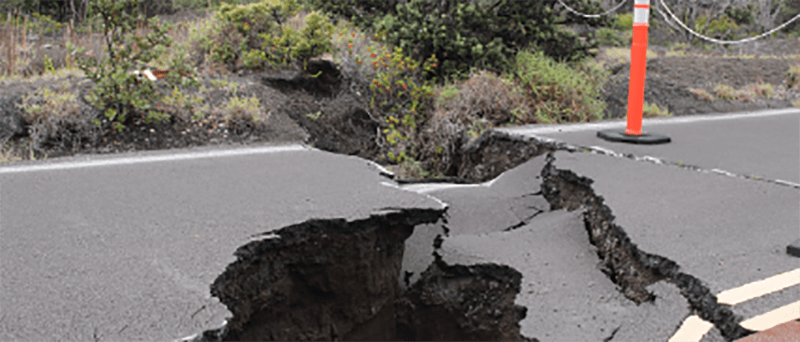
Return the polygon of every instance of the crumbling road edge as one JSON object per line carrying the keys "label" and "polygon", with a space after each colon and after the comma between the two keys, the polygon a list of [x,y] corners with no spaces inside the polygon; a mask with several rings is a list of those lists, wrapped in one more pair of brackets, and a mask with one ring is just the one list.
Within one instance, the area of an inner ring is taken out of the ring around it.
{"label": "crumbling road edge", "polygon": [[551,205],[551,210],[565,209],[570,211],[583,208],[584,223],[592,245],[596,247],[602,270],[621,290],[624,295],[635,302],[652,301],[655,296],[645,288],[650,284],[662,280],[675,284],[698,316],[714,324],[728,341],[732,341],[754,333],[740,326],[742,318],[734,314],[730,306],[718,303],[717,299],[703,283],[694,276],[681,272],[677,263],[664,257],[643,252],[632,242],[623,229],[614,223],[614,217],[610,208],[603,203],[603,197],[595,194],[591,186],[593,180],[578,175],[571,171],[556,169],[554,165],[555,158],[551,152],[546,155],[546,164],[541,173],[543,179],[542,188],[543,195]]}

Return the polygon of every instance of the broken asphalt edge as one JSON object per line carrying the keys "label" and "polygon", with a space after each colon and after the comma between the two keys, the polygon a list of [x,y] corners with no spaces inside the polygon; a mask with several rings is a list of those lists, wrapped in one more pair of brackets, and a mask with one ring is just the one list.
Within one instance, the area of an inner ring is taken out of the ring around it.
{"label": "broken asphalt edge", "polygon": [[184,338],[179,341],[265,340],[281,340],[354,339],[363,333],[365,337],[383,337],[370,335],[381,317],[394,312],[394,301],[399,295],[399,277],[405,240],[410,236],[415,225],[437,222],[447,211],[445,207],[441,209],[397,209],[372,215],[365,219],[350,221],[343,219],[312,219],[271,232],[262,239],[249,242],[235,251],[237,260],[227,266],[225,271],[211,284],[211,294],[219,299],[233,315],[222,327]]}
{"label": "broken asphalt edge", "polygon": [[[524,134],[508,131],[490,129],[484,132],[478,137],[461,148],[459,157],[460,161],[458,176],[450,178],[451,183],[478,183],[485,182],[498,177],[505,171],[517,166],[534,157],[556,151],[578,152],[598,154],[667,166],[676,167],[703,173],[712,173],[737,178],[768,183],[800,189],[800,184],[784,180],[764,178],[755,175],[739,174],[719,169],[704,169],[698,166],[670,161],[650,156],[639,156],[621,153],[598,146],[590,146],[574,145],[555,139],[528,133]],[[428,183],[433,181],[412,179],[401,181],[407,183]]]}
{"label": "broken asphalt edge", "polygon": [[471,265],[447,265],[435,251],[434,260],[425,271],[421,272],[421,278],[410,287],[398,302],[397,313],[398,339],[406,340],[443,341],[459,341],[472,340],[539,341],[521,335],[519,322],[526,317],[527,308],[514,303],[516,296],[520,293],[522,274],[509,266],[490,263]]}
{"label": "broken asphalt edge", "polygon": [[[663,257],[639,251],[622,229],[614,224],[610,209],[602,204],[602,197],[595,195],[591,187],[592,181],[566,170],[557,170],[552,165],[552,152],[560,150],[571,152],[583,151],[662,164],[669,164],[654,158],[620,154],[597,147],[574,146],[553,139],[489,130],[462,148],[461,170],[480,169],[477,173],[467,174],[459,171],[460,178],[470,182],[495,179],[504,171],[517,166],[534,157],[547,153],[548,163],[541,173],[546,176],[542,188],[548,188],[546,197],[554,210],[566,206],[574,211],[576,204],[584,207],[584,220],[592,244],[598,247],[598,256],[602,260],[604,273],[618,286],[626,297],[638,303],[654,300],[654,295],[646,290],[646,286],[661,280],[666,280],[678,286],[683,294],[700,317],[715,324],[728,341],[743,337],[753,333],[739,326],[741,318],[734,315],[729,306],[718,304],[714,295],[695,277],[682,273],[674,262]],[[266,257],[261,254],[280,252],[290,245],[305,244],[326,234],[321,232],[355,232],[352,227],[394,219],[405,222],[403,231],[410,229],[402,240],[408,237],[416,224],[435,223],[446,211],[437,212],[437,219],[416,220],[407,215],[422,214],[431,210],[418,211],[400,209],[351,223],[342,220],[311,220],[281,229],[281,234],[270,233],[270,238],[249,243],[236,251],[237,260],[212,284],[212,293],[230,308],[237,300],[242,304],[240,296],[229,295],[226,302],[222,300],[226,286],[241,290],[234,280],[238,273]],[[496,282],[506,288],[506,294],[513,293],[512,301],[501,304],[495,303],[492,315],[513,312],[514,322],[506,320],[504,329],[489,329],[468,318],[455,318],[461,329],[471,325],[478,326],[473,332],[505,330],[504,339],[536,340],[519,335],[519,322],[525,317],[525,309],[513,306],[513,298],[519,291],[519,285],[514,277],[496,277],[496,267],[507,267],[499,265],[447,265],[437,257],[420,281],[402,295],[395,289],[395,293],[397,316],[401,317],[402,309],[419,305],[421,298],[414,298],[415,304],[408,298],[426,287],[441,285],[442,279],[457,279],[468,273],[472,278],[470,282],[484,285]],[[251,304],[246,310],[231,310],[235,315],[221,327],[182,339],[180,341],[220,341],[230,336],[231,329],[240,331],[246,323],[245,315],[236,316],[236,312],[251,314],[256,311]],[[413,340],[437,333],[418,326],[423,336],[412,332],[395,331]],[[504,149],[506,156],[499,162],[486,157],[499,148]],[[471,307],[457,308],[450,303],[446,311],[459,317],[457,311],[471,310]],[[333,339],[341,338],[349,332],[343,330],[340,335],[333,328],[325,334]],[[442,307],[441,303],[427,303],[427,308]],[[517,337],[507,333],[516,325]],[[395,176],[388,171],[380,173],[389,178]],[[685,165],[676,166],[703,171],[698,168]],[[369,319],[375,319],[375,307],[371,307],[372,315]],[[258,285],[269,293],[269,286]],[[316,237],[307,237],[306,233],[314,233]],[[397,327],[402,328],[403,324],[398,321]],[[515,145],[527,148],[514,149]],[[294,240],[294,243],[277,242]],[[483,335],[488,338],[501,336]],[[407,319],[405,323],[415,324]],[[301,335],[310,338],[315,336]]]}
{"label": "broken asphalt edge", "polygon": [[717,299],[698,278],[680,271],[680,267],[673,261],[661,256],[647,253],[638,249],[622,228],[614,223],[615,218],[610,208],[604,204],[604,198],[596,194],[591,186],[593,180],[576,174],[569,170],[559,170],[553,165],[555,158],[552,153],[548,153],[541,175],[543,179],[542,188],[543,195],[551,205],[550,211],[564,209],[570,211],[583,209],[584,222],[591,244],[596,247],[598,257],[601,261],[600,267],[610,280],[618,286],[625,297],[637,303],[654,300],[655,296],[645,288],[656,281],[665,280],[677,286],[690,305],[691,309],[701,318],[714,324],[726,340],[732,341],[755,333],[740,326],[742,318],[734,314],[730,305],[718,303]]}

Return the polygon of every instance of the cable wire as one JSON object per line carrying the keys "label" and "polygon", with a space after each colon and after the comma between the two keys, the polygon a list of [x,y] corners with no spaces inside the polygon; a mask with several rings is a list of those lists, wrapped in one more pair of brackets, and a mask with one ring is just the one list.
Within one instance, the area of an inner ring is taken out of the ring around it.
{"label": "cable wire", "polygon": [[625,4],[626,0],[624,0],[621,2],[615,7],[610,10],[606,11],[605,13],[592,15],[585,14],[578,12],[565,4],[562,0],[556,0],[569,11],[577,15],[587,18],[598,18],[602,16],[607,15],[621,7],[621,6]]}
{"label": "cable wire", "polygon": [[[675,16],[672,12],[666,5],[663,0],[660,0],[661,5],[667,12],[674,21],[678,23],[681,27],[697,37],[713,43],[724,45],[735,44],[741,44],[753,41],[769,35],[783,28],[799,18],[800,18],[800,14],[774,29],[757,36],[734,41],[728,41],[720,40],[702,35],[689,28]],[[598,18],[602,16],[611,14],[627,2],[624,0],[613,8],[601,14],[588,15],[577,11],[567,5],[561,0],[556,0],[569,11],[576,15],[588,18]],[[666,15],[657,7],[655,7],[656,10],[668,24],[670,23]]]}
{"label": "cable wire", "polygon": [[[707,37],[697,33],[689,28],[684,24],[671,12],[669,8],[665,5],[663,0],[660,0],[661,5],[669,14],[673,19],[676,22],[682,27],[694,35],[702,39],[709,41],[713,43],[724,45],[731,44],[741,44],[756,40],[763,37],[771,34],[781,29],[797,19],[800,18],[800,14],[778,27],[772,30],[757,36],[739,40],[733,41],[725,41]],[[663,12],[656,8],[657,12],[663,17],[665,21],[669,22]]]}

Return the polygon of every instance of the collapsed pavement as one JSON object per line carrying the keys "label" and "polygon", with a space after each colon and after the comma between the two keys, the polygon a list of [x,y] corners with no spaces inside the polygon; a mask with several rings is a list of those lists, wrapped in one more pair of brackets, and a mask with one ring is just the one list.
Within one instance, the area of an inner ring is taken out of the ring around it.
{"label": "collapsed pavement", "polygon": [[[490,131],[480,144],[535,145],[517,156],[495,158],[496,163],[520,165],[480,184],[405,183],[399,187],[448,202],[448,211],[413,219],[411,212],[394,212],[394,219],[407,223],[403,227],[374,217],[372,222],[312,221],[279,230],[293,238],[284,242],[274,237],[239,249],[237,259],[211,287],[235,315],[224,329],[205,332],[193,340],[316,339],[345,340],[376,339],[435,340],[620,340],[645,339],[666,340],[675,333],[683,319],[694,313],[714,325],[714,332],[729,342],[753,333],[738,324],[743,320],[730,305],[719,304],[706,282],[684,271],[674,260],[639,249],[592,187],[592,180],[569,170],[555,168],[557,157],[585,149]],[[322,228],[307,236],[310,227],[331,226],[369,239],[341,237],[352,244],[343,249],[370,250],[382,239],[374,226],[395,227],[393,252],[367,262],[351,253],[334,253],[329,250],[342,248],[330,238],[320,238],[332,232]],[[333,260],[363,260],[347,266],[333,266]],[[486,178],[497,169],[484,167],[478,178]],[[352,279],[369,279],[380,276],[381,280],[355,284]],[[358,297],[362,302],[336,308]],[[304,260],[299,267],[290,260]],[[297,274],[288,277],[287,267]],[[252,285],[261,278],[265,283]]]}

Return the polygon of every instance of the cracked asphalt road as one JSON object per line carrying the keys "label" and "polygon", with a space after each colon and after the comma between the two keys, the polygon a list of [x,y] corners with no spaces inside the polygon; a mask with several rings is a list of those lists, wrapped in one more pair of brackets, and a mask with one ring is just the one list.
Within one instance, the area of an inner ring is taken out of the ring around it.
{"label": "cracked asphalt road", "polygon": [[[798,260],[786,254],[785,247],[800,236],[800,151],[800,110],[763,112],[758,116],[709,116],[679,121],[667,119],[649,126],[646,120],[643,129],[670,136],[673,142],[665,145],[633,145],[607,142],[595,136],[598,129],[624,128],[624,122],[597,127],[590,124],[500,129],[511,134],[548,139],[588,148],[591,153],[555,152],[555,168],[572,171],[593,180],[593,189],[613,211],[617,222],[641,251],[664,257],[677,263],[681,271],[697,278],[714,294],[799,268]],[[693,313],[675,287],[662,281],[652,285],[657,300],[637,307],[618,293],[611,295],[603,288],[611,282],[593,282],[603,274],[589,265],[597,262],[596,257],[581,267],[581,257],[593,253],[581,221],[549,218],[556,224],[541,225],[553,212],[542,214],[511,232],[503,232],[502,228],[520,220],[512,208],[526,205],[519,195],[538,191],[538,184],[531,183],[544,164],[542,157],[537,157],[489,182],[479,185],[414,184],[405,188],[430,194],[451,204],[448,238],[444,238],[442,250],[445,262],[459,264],[491,262],[510,265],[523,273],[523,289],[517,299],[528,307],[528,317],[521,322],[523,335],[546,341],[588,340],[617,327],[614,340],[667,340],[676,332],[686,317]],[[733,306],[732,312],[745,320],[800,300],[800,285],[791,287]],[[698,335],[706,341],[725,340],[714,327],[706,336]],[[595,300],[588,297],[602,298],[611,308],[600,315]],[[424,254],[434,248],[417,246],[421,251],[409,250],[408,254]],[[421,263],[409,263],[407,271],[415,271]],[[511,184],[503,192],[495,189],[500,184]],[[616,158],[612,155],[628,155],[636,159]],[[759,180],[744,176],[760,175]]]}
{"label": "cracked asphalt road", "polygon": [[[511,266],[522,274],[521,289],[514,302],[528,309],[520,325],[522,335],[544,341],[593,340],[663,340],[672,335],[693,311],[675,284],[660,280],[647,287],[657,299],[637,305],[626,298],[597,266],[600,260],[577,211],[551,210],[541,192],[543,155],[531,160],[489,182],[476,185],[420,184],[398,186],[373,164],[357,158],[336,155],[296,145],[266,148],[247,154],[221,155],[219,148],[134,153],[116,156],[86,156],[27,162],[0,168],[0,340],[170,340],[219,327],[231,313],[209,293],[209,285],[235,259],[232,252],[255,236],[312,218],[363,218],[376,213],[407,208],[440,208],[449,204],[447,223],[420,225],[406,241],[402,272],[397,279],[406,287],[419,279],[419,273],[432,262],[434,250],[448,264],[494,263]],[[663,165],[600,154],[556,152],[553,166],[591,179],[594,192],[604,198],[620,226],[639,250],[673,260],[682,272],[696,277],[714,294],[797,268],[798,260],[785,253],[785,246],[800,237],[800,158],[800,111],[779,114],[700,121],[644,124],[644,130],[671,136],[671,145],[641,146],[605,142],[596,137],[594,126],[520,128],[507,132],[554,139],[596,150],[657,158]],[[745,319],[800,300],[800,285],[733,306],[733,313]],[[679,162],[705,170],[717,169],[736,175],[758,175],[761,181],[676,166]],[[703,337],[707,342],[722,338],[716,327]],[[197,158],[190,153],[211,153]]]}
{"label": "cracked asphalt road", "polygon": [[[0,341],[88,340],[169,341],[221,326],[230,313],[209,291],[209,287],[234,259],[233,251],[251,240],[251,236],[314,218],[362,219],[385,208],[437,208],[443,205],[435,199],[381,184],[386,180],[374,163],[355,157],[342,156],[292,144],[285,151],[268,146],[251,154],[205,157],[196,153],[225,152],[212,147],[188,151],[165,151],[106,156],[77,157],[0,167],[0,318]],[[51,168],[35,170],[30,167]]]}
{"label": "cracked asphalt road", "polygon": [[[666,135],[672,138],[672,143],[661,145],[636,145],[608,142],[596,137],[596,130],[624,128],[624,122],[597,127],[589,125],[564,125],[559,127],[507,129],[507,132],[557,140],[598,151],[602,154],[555,152],[556,168],[569,170],[593,180],[593,188],[613,211],[617,222],[642,251],[665,257],[676,262],[684,272],[700,279],[713,294],[798,269],[798,260],[786,254],[786,246],[800,236],[800,110],[763,111],[753,116],[732,115],[699,117],[686,119],[644,120],[643,131]],[[734,306],[732,311],[746,320],[800,300],[800,286],[793,286]],[[719,331],[715,328],[702,340],[711,341],[720,339]],[[631,155],[640,161],[623,158],[609,158],[609,155]]]}

